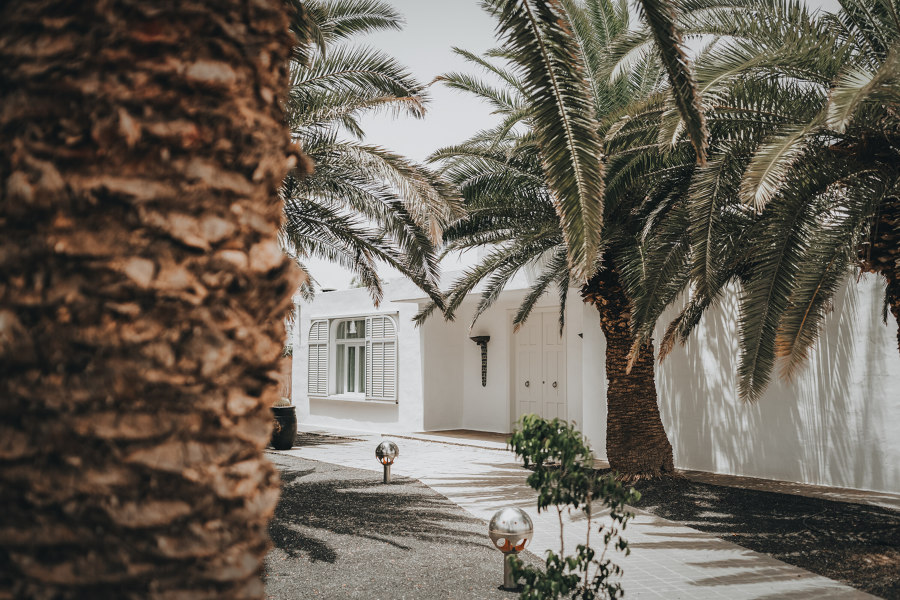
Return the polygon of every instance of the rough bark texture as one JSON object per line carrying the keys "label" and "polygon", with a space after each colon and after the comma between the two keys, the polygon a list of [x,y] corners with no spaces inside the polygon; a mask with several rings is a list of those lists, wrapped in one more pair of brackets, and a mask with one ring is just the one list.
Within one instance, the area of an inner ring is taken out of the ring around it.
{"label": "rough bark texture", "polygon": [[267,545],[266,526],[278,496],[278,475],[262,454],[273,426],[269,407],[279,394],[273,380],[282,346],[282,321],[297,276],[275,240],[281,213],[275,190],[295,159],[277,100],[287,84],[286,66],[291,44],[282,0],[230,0],[145,3],[138,0],[70,1],[7,1],[0,9],[0,353],[0,598],[261,598],[260,570]]}
{"label": "rough bark texture", "polygon": [[627,372],[628,356],[633,343],[630,321],[631,306],[620,281],[618,273],[611,266],[590,279],[582,288],[582,297],[597,308],[606,340],[607,406],[607,457],[612,469],[619,472],[624,479],[629,481],[670,475],[674,472],[673,451],[660,418],[654,376],[654,352],[652,342],[642,345],[638,357],[631,371]]}
{"label": "rough bark texture", "polygon": [[893,276],[888,279],[888,285],[887,289],[888,301],[891,312],[895,318],[898,328],[897,334],[898,348],[900,351],[900,276],[898,276],[897,269],[895,269]]}
{"label": "rough bark texture", "polygon": [[888,197],[882,206],[877,219],[873,225],[872,232],[868,247],[864,247],[861,253],[863,270],[878,273],[885,277],[887,288],[887,300],[889,308],[897,323],[898,328],[897,332],[898,350],[900,350],[900,197]]}

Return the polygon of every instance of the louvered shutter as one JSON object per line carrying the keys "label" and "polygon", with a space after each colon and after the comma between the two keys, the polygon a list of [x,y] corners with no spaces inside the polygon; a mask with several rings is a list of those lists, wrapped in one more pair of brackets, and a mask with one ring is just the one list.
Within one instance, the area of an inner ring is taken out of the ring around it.
{"label": "louvered shutter", "polygon": [[397,400],[397,351],[396,326],[393,318],[376,316],[366,318],[366,399],[381,400]]}
{"label": "louvered shutter", "polygon": [[308,395],[327,396],[328,352],[328,321],[322,320],[312,322],[310,327],[308,357]]}

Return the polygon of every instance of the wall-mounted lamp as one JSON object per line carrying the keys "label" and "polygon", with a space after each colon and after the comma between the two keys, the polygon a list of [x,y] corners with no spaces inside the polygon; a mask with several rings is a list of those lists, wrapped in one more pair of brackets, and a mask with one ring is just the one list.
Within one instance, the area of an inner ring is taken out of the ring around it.
{"label": "wall-mounted lamp", "polygon": [[487,344],[490,340],[490,336],[475,336],[469,338],[481,347],[481,372],[482,386],[486,387],[487,357]]}

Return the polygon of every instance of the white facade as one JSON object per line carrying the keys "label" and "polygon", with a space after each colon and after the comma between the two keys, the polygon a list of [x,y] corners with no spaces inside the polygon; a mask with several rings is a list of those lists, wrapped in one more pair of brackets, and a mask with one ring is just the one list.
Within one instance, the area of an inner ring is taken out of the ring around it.
{"label": "white facade", "polygon": [[[471,316],[478,295],[462,305],[454,322],[447,322],[437,313],[418,329],[411,320],[425,301],[412,283],[400,279],[385,286],[385,301],[376,309],[364,288],[322,293],[311,303],[299,303],[294,342],[293,395],[301,424],[392,433],[464,429],[508,433],[519,414],[532,411],[576,421],[590,440],[598,457],[605,458],[605,344],[595,308],[580,302],[577,290],[570,290],[565,329],[559,337],[557,302],[548,296],[518,333],[513,331],[512,319],[525,290],[509,288],[470,330]],[[736,399],[736,305],[727,303],[708,313],[685,348],[676,348],[656,371],[662,420],[674,448],[676,467],[840,487],[900,492],[900,354],[897,350],[895,322],[881,323],[883,289],[872,276],[842,292],[806,369],[791,383],[773,381],[763,399],[752,405]],[[362,393],[337,395],[338,375],[334,331],[341,319],[389,316],[396,322],[396,395],[391,399],[367,399]],[[328,387],[309,386],[310,326],[325,321],[330,329]],[[488,335],[486,385],[482,386],[480,347],[469,338]]]}

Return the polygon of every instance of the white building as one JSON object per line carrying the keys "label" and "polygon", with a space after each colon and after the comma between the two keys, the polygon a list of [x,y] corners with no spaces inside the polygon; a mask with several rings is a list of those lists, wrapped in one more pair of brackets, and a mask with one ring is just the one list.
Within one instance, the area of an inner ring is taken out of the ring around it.
{"label": "white building", "polygon": [[[558,303],[548,295],[520,330],[513,333],[512,318],[525,292],[525,281],[514,282],[470,330],[477,293],[465,302],[454,322],[447,322],[437,313],[418,329],[411,319],[428,300],[408,280],[400,279],[385,285],[385,301],[376,309],[364,288],[320,293],[312,303],[297,302],[297,327],[294,334],[293,397],[301,424],[316,426],[393,433],[465,429],[509,433],[520,415],[530,412],[574,420],[590,440],[598,458],[605,458],[605,343],[595,308],[581,302],[577,290],[570,290],[565,329],[559,336]],[[793,383],[773,382],[764,397],[754,405],[739,401],[736,392],[736,304],[709,312],[685,348],[676,348],[656,370],[661,416],[674,449],[676,467],[838,487],[900,492],[900,354],[897,349],[895,321],[882,322],[882,286],[872,276],[838,294],[833,312],[806,369]],[[470,338],[488,336],[485,378],[482,382],[482,347]]]}

